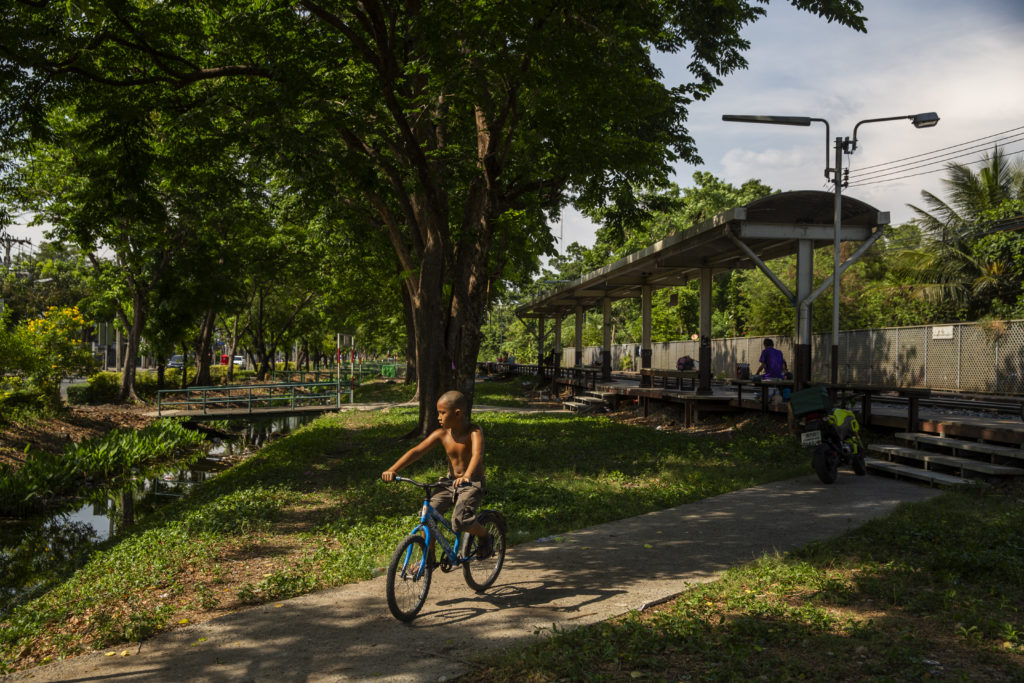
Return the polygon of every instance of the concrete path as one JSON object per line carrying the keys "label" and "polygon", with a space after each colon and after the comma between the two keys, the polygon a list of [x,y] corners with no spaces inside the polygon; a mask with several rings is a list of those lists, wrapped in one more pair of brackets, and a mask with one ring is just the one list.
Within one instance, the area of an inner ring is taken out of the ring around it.
{"label": "concrete path", "polygon": [[466,587],[460,571],[436,575],[424,611],[411,625],[395,621],[386,608],[383,577],[244,611],[198,625],[178,629],[138,645],[117,647],[115,656],[93,653],[5,677],[4,681],[335,681],[373,679],[392,681],[446,681],[467,671],[472,656],[529,642],[540,628],[565,628],[597,622],[684,591],[687,584],[711,581],[727,568],[775,551],[786,551],[845,532],[893,510],[899,503],[925,500],[940,493],[933,489],[874,476],[859,477],[843,472],[834,485],[824,486],[812,475],[735,492],[678,507],[558,536],[554,541],[523,544],[508,550],[504,569],[493,589],[479,596]]}

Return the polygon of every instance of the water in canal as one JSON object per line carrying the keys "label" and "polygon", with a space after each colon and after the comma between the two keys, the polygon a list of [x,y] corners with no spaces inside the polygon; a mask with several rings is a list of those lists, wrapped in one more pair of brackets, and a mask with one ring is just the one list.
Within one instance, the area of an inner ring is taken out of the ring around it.
{"label": "water in canal", "polygon": [[227,428],[219,430],[224,435],[210,438],[204,455],[186,467],[169,467],[157,476],[136,480],[130,490],[112,494],[104,492],[91,499],[74,503],[71,507],[43,517],[27,520],[0,518],[0,620],[13,607],[44,592],[83,564],[94,546],[116,534],[122,524],[123,505],[129,495],[136,522],[167,502],[185,495],[222,471],[252,455],[270,440],[285,435],[314,418],[310,416],[293,416],[280,418],[229,422]]}

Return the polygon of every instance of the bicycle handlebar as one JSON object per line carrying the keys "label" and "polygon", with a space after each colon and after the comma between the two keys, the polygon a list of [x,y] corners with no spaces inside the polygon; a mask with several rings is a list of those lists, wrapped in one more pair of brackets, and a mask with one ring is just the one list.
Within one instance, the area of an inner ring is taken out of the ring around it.
{"label": "bicycle handlebar", "polygon": [[[441,486],[447,485],[439,481],[439,482],[424,483],[405,477],[400,476],[396,474],[392,481],[397,482],[407,482],[424,489]],[[468,486],[469,482],[463,482],[462,486]]]}

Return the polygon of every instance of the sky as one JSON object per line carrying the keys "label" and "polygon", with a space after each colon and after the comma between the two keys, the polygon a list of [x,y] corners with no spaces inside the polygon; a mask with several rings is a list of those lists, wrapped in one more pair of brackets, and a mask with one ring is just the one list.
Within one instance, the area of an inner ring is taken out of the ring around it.
{"label": "sky", "polygon": [[[759,114],[805,116],[829,120],[829,166],[835,137],[852,137],[855,124],[860,120],[935,111],[942,119],[935,128],[917,130],[907,120],[866,124],[858,130],[858,147],[846,165],[855,179],[858,169],[928,153],[1024,126],[1024,88],[1020,87],[1024,56],[1024,0],[864,0],[868,29],[866,35],[796,10],[783,0],[772,1],[767,16],[742,32],[752,46],[746,55],[750,67],[729,76],[709,100],[691,105],[688,126],[704,162],[703,166],[677,165],[675,182],[684,187],[692,185],[692,174],[701,169],[737,186],[753,177],[778,190],[831,189],[825,182],[826,138],[823,124],[813,123],[810,128],[723,122],[722,114]],[[860,187],[850,186],[843,193],[890,213],[894,226],[914,217],[907,203],[921,204],[922,189],[943,197],[942,163],[906,173],[934,172]],[[592,246],[596,227],[571,208],[550,227],[561,253],[572,242]],[[687,54],[659,56],[658,63],[668,84],[686,81]],[[40,230],[11,225],[9,233],[39,242]],[[1004,146],[1007,153],[1024,150],[1023,137]],[[970,162],[991,147],[987,145],[976,154],[957,161]]]}
{"label": "sky", "polygon": [[[889,212],[893,226],[909,221],[914,215],[907,203],[922,206],[922,189],[945,198],[942,182],[944,163],[903,171],[872,185],[853,186],[858,170],[946,148],[980,138],[981,150],[956,160],[967,164],[991,149],[994,134],[1024,126],[1024,88],[1020,87],[1024,58],[1024,0],[863,0],[868,32],[864,34],[793,9],[788,3],[776,0],[768,7],[768,16],[742,32],[752,46],[745,54],[750,66],[723,79],[724,84],[706,101],[691,105],[688,126],[704,165],[677,164],[674,181],[682,187],[692,186],[693,173],[701,169],[737,186],[753,177],[778,190],[826,190],[826,133],[821,122],[805,127],[723,122],[722,114],[789,115],[826,119],[830,123],[827,166],[833,165],[835,137],[853,137],[853,127],[862,120],[936,111],[941,120],[933,129],[916,129],[906,120],[865,124],[857,130],[857,151],[845,160],[852,182],[842,193]],[[573,241],[591,247],[596,226],[571,209],[551,228],[561,254]],[[686,79],[687,54],[659,56],[665,82],[676,85]],[[1018,136],[1003,147],[1006,152],[1024,151],[1024,129],[999,137]],[[895,176],[933,171],[901,180]]]}

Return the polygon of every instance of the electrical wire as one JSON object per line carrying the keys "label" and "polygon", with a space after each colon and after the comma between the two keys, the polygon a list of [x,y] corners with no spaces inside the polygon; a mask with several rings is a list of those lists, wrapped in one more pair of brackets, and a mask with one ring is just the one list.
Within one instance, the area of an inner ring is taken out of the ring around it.
{"label": "electrical wire", "polygon": [[1024,141],[1024,132],[1017,135],[1003,138],[992,143],[986,143],[982,145],[953,152],[930,160],[902,164],[866,173],[859,171],[853,175],[858,180],[865,180],[883,177],[894,174],[935,165],[940,163],[945,164],[967,156],[978,154],[988,150],[990,145],[1003,146]]}
{"label": "electrical wire", "polygon": [[[915,155],[891,161],[864,167],[861,170],[863,171],[900,162],[918,158],[924,156],[929,156],[937,153],[971,144],[992,138],[1024,130],[1024,126],[1010,129],[964,142]],[[985,143],[987,145],[992,143]]]}
{"label": "electrical wire", "polygon": [[[941,172],[947,170],[945,167],[893,177],[875,176],[876,179],[865,179],[858,182],[855,179],[849,183],[848,187],[858,187],[889,182]],[[1024,153],[1024,148],[1012,151],[1003,151],[1003,156],[1008,157],[1019,154]],[[985,158],[963,163],[968,166],[976,164],[986,163]],[[901,171],[894,171],[895,174]]]}

